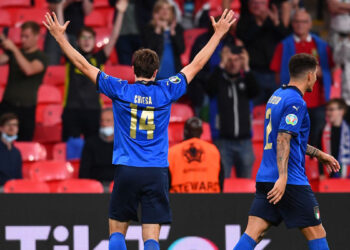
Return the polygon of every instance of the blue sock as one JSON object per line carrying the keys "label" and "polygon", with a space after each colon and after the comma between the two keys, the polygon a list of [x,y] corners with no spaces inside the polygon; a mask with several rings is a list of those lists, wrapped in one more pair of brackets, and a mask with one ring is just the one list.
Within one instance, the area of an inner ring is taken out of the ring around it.
{"label": "blue sock", "polygon": [[326,238],[319,238],[321,239],[316,239],[308,241],[308,245],[310,250],[329,250],[328,242],[327,242]]}
{"label": "blue sock", "polygon": [[245,232],[241,237],[239,241],[234,248],[234,250],[253,250],[255,247],[257,243],[248,235]]}
{"label": "blue sock", "polygon": [[117,232],[110,234],[109,243],[109,250],[127,250],[125,240],[125,236],[122,234],[118,232]]}
{"label": "blue sock", "polygon": [[152,239],[145,241],[144,244],[144,250],[160,250],[160,247],[158,242]]}

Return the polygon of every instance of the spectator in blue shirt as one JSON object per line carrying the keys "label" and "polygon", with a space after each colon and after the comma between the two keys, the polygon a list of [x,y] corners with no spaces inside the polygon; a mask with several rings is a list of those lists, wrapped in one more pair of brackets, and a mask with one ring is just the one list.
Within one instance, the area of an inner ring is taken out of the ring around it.
{"label": "spectator in blue shirt", "polygon": [[19,121],[16,115],[12,113],[4,113],[0,118],[0,130],[1,134],[0,145],[0,186],[4,185],[5,182],[11,179],[18,179],[22,178],[22,160],[21,155],[19,151],[12,143],[17,139]]}

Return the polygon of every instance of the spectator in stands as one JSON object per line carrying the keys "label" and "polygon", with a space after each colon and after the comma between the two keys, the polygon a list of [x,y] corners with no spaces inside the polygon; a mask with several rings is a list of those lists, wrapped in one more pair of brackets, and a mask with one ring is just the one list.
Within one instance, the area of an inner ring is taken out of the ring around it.
{"label": "spectator in stands", "polygon": [[18,131],[19,127],[19,123],[18,118],[14,113],[4,113],[0,118],[0,130],[1,134],[0,147],[0,186],[4,185],[5,182],[11,179],[18,179],[22,178],[22,160],[20,152],[13,144],[13,143],[17,138]]}
{"label": "spectator in stands", "polygon": [[[57,13],[58,18],[61,24],[65,21],[71,21],[66,31],[67,38],[68,38],[71,44],[76,45],[76,39],[77,35],[84,25],[84,18],[92,12],[93,8],[93,0],[47,0],[49,11]],[[45,38],[44,51],[48,56],[50,65],[56,65],[60,64],[62,53],[60,48],[48,31]]]}
{"label": "spectator in stands", "polygon": [[160,67],[157,76],[158,79],[167,78],[172,75],[181,70],[182,66],[180,56],[184,51],[185,49],[183,33],[183,29],[176,21],[174,8],[167,0],[160,0],[156,2],[153,11],[153,17],[151,23],[144,28],[143,35],[144,46],[153,50],[160,56]]}
{"label": "spectator in stands", "polygon": [[285,84],[289,82],[288,62],[293,55],[299,53],[304,53],[311,54],[318,58],[320,63],[320,66],[318,70],[318,80],[311,93],[305,93],[304,98],[307,104],[309,114],[311,123],[311,129],[309,139],[309,144],[316,146],[321,132],[325,122],[325,112],[324,105],[330,97],[330,92],[332,80],[331,68],[333,67],[333,62],[331,50],[327,43],[317,36],[309,33],[312,27],[312,22],[310,14],[304,10],[298,10],[295,14],[292,21],[292,25],[294,33],[282,41],[277,47],[271,64],[271,68],[276,74],[277,81],[281,84]]}
{"label": "spectator in stands", "polygon": [[114,129],[113,112],[111,107],[106,109],[102,110],[100,124],[99,135],[92,136],[86,140],[84,146],[80,164],[79,178],[87,178],[94,179],[98,180],[102,182],[108,182],[113,181],[115,168],[111,163],[111,161],[113,154]]}
{"label": "spectator in stands", "polygon": [[[120,36],[116,45],[116,49],[118,56],[118,63],[125,65],[132,65],[132,56],[135,51],[141,47],[142,43],[140,33],[143,29],[145,25],[151,20],[152,10],[156,0],[139,1],[135,0],[128,0],[128,6],[125,12],[123,20],[123,25],[121,29]],[[114,7],[118,0],[109,0],[110,5]],[[116,10],[116,16],[118,13]]]}
{"label": "spectator in stands", "polygon": [[251,178],[251,174],[254,157],[251,140],[250,99],[255,97],[259,92],[259,87],[252,72],[250,71],[249,62],[249,56],[247,52],[241,48],[228,43],[223,49],[221,61],[219,67],[216,68],[209,79],[207,90],[211,97],[217,97],[219,138],[216,142],[220,152],[224,169],[225,178],[231,177],[231,169],[234,164],[237,177],[244,178]]}
{"label": "spectator in stands", "polygon": [[38,88],[42,82],[46,69],[47,63],[47,59],[44,53],[38,49],[38,45],[40,26],[34,22],[30,21],[22,24],[21,29],[21,48],[17,47],[12,40],[8,39],[4,36],[0,35],[1,42],[0,45],[6,52],[0,55],[0,64],[9,64],[9,74],[2,102],[0,105],[0,115],[8,112],[12,112],[16,114],[21,122],[19,126],[19,135],[18,140],[23,141],[32,141],[35,127],[35,114]]}
{"label": "spectator in stands", "polygon": [[237,35],[243,42],[251,58],[250,66],[254,72],[261,89],[261,91],[254,101],[254,104],[257,105],[265,103],[277,87],[275,80],[274,75],[269,66],[276,46],[289,32],[288,27],[281,22],[284,18],[280,17],[278,8],[274,4],[269,8],[269,0],[249,0],[248,5],[249,13],[242,15],[237,25]]}
{"label": "spectator in stands", "polygon": [[330,32],[330,43],[332,47],[336,46],[340,39],[347,37],[350,33],[350,0],[327,0],[329,12],[331,13]]}
{"label": "spectator in stands", "polygon": [[170,192],[177,193],[219,193],[222,188],[223,179],[221,174],[220,159],[220,154],[215,145],[200,139],[203,130],[202,126],[202,122],[198,117],[193,117],[186,121],[184,131],[184,141],[174,146],[169,149],[169,155],[170,187]]}
{"label": "spectator in stands", "polygon": [[[338,160],[341,167],[341,171],[337,173],[333,173],[332,177],[340,177],[344,178],[348,177],[348,167],[350,164],[350,128],[348,123],[344,121],[344,116],[347,108],[344,100],[340,98],[336,98],[329,101],[326,106],[326,113],[327,123],[323,130],[322,139],[322,150],[327,153],[330,154]],[[320,168],[320,173],[322,179],[323,177],[323,168]]]}
{"label": "spectator in stands", "polygon": [[202,27],[206,27],[210,23],[209,14],[210,7],[212,7],[209,2],[211,2],[208,0],[173,0],[180,11],[181,19],[181,24],[184,29],[190,29]]}
{"label": "spectator in stands", "polygon": [[[65,90],[64,109],[62,117],[63,125],[63,140],[65,141],[69,139],[69,137],[80,137],[82,133],[85,138],[98,133],[99,126],[100,112],[101,105],[99,95],[96,91],[96,86],[76,68],[69,60],[67,64],[68,77],[65,84],[66,85]],[[116,8],[118,9],[119,14],[114,23],[113,29],[108,43],[104,48],[97,52],[94,52],[96,35],[93,29],[89,27],[83,27],[78,36],[77,42],[79,50],[80,50],[85,58],[93,65],[99,68],[103,67],[113,49],[118,38],[122,23],[123,15],[127,6],[127,0],[121,0],[117,2]]]}

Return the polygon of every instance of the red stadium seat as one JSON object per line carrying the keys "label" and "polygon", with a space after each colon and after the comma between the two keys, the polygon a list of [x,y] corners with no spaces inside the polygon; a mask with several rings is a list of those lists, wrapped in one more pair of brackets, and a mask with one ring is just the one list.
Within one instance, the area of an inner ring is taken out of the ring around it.
{"label": "red stadium seat", "polygon": [[257,120],[253,120],[252,123],[252,129],[253,127],[252,136],[253,134],[252,141],[255,142],[263,142],[264,140],[264,121]]}
{"label": "red stadium seat", "polygon": [[34,140],[43,143],[56,143],[61,141],[62,137],[62,126],[61,124],[57,124],[52,126],[43,126],[45,125],[38,123],[35,127]]}
{"label": "red stadium seat", "polygon": [[34,1],[35,3],[35,8],[37,8],[48,9],[48,5],[47,0],[36,0]]}
{"label": "red stadium seat", "polygon": [[64,85],[65,81],[66,73],[66,67],[61,65],[56,65],[58,66],[48,66],[43,80],[43,84],[58,85]]}
{"label": "red stadium seat", "polygon": [[133,70],[131,66],[124,65],[120,65],[110,66],[106,65],[105,68],[105,73],[112,76],[125,80],[126,80],[130,83],[134,83],[135,81],[135,76]]}
{"label": "red stadium seat", "polygon": [[341,68],[337,68],[339,69],[334,70],[332,75],[333,81],[333,83],[331,87],[331,98],[340,98],[341,96],[341,88],[342,76],[342,72]]}
{"label": "red stadium seat", "polygon": [[66,161],[66,143],[58,143],[53,146],[52,155],[53,153],[53,160],[58,161]]}
{"label": "red stadium seat", "polygon": [[253,142],[253,148],[255,159],[253,166],[252,175],[252,177],[251,178],[255,180],[256,176],[257,173],[260,166],[261,160],[262,162],[263,152],[263,142]]}
{"label": "red stadium seat", "polygon": [[84,21],[86,26],[97,27],[105,27],[106,25],[106,18],[99,10],[95,10],[90,13],[90,14],[86,16]]}
{"label": "red stadium seat", "polygon": [[105,8],[110,7],[109,2],[108,4],[108,0],[94,0],[94,8]]}
{"label": "red stadium seat", "polygon": [[3,65],[1,66],[0,67],[0,85],[6,85],[7,83],[8,76],[9,70],[9,69],[8,65]]}
{"label": "red stadium seat", "polygon": [[31,5],[31,0],[1,0],[0,3],[0,7],[30,7]]}
{"label": "red stadium seat", "polygon": [[60,90],[57,87],[48,85],[41,85],[39,88],[38,92],[37,103],[40,104],[62,104],[63,99],[62,98]]}
{"label": "red stadium seat", "polygon": [[49,193],[50,191],[49,185],[44,182],[42,182],[31,180],[23,179],[19,179],[17,180],[11,180],[5,183],[4,188],[4,193]]}
{"label": "red stadium seat", "polygon": [[194,116],[194,113],[192,109],[189,105],[178,103],[174,103],[173,105],[172,103],[170,118],[170,122],[185,122],[190,118]]}
{"label": "red stadium seat", "polygon": [[4,9],[0,9],[0,26],[8,26],[8,27],[12,25],[11,17],[10,13],[6,10]]}
{"label": "red stadium seat", "polygon": [[305,172],[308,179],[311,187],[314,192],[318,192],[319,190],[319,175],[320,177],[319,170],[319,164],[317,159],[308,157],[310,156],[305,156]]}
{"label": "red stadium seat", "polygon": [[109,186],[109,190],[111,194],[112,193],[114,185],[114,181],[112,181]]}
{"label": "red stadium seat", "polygon": [[237,178],[228,178],[224,180],[224,185],[223,192],[226,193],[255,193],[255,181],[251,179]]}
{"label": "red stadium seat", "polygon": [[41,161],[46,160],[47,156],[47,152],[45,147],[41,144],[37,142],[15,142],[14,145],[18,148],[21,153],[23,163],[24,162],[28,162]]}
{"label": "red stadium seat", "polygon": [[209,123],[205,122],[204,121],[202,125],[203,127],[203,132],[200,138],[200,139],[210,142],[212,142],[210,127]]}
{"label": "red stadium seat", "polygon": [[350,179],[345,179],[333,178],[331,179],[327,179],[320,181],[319,191],[325,193],[346,193],[350,192]]}
{"label": "red stadium seat", "polygon": [[104,28],[100,27],[102,28],[96,28],[94,29],[96,33],[96,46],[97,48],[101,48],[107,44],[108,43],[111,32],[111,29],[109,28]]}
{"label": "red stadium seat", "polygon": [[199,28],[195,28],[197,29],[193,29],[185,30],[184,32],[185,48],[185,52],[181,55],[181,59],[182,63],[184,66],[188,64],[190,60],[190,55],[192,47],[197,37],[207,31],[207,29]]}
{"label": "red stadium seat", "polygon": [[112,100],[108,97],[103,94],[100,94],[100,97],[103,103],[104,107],[111,107],[112,105]]}
{"label": "red stadium seat", "polygon": [[72,178],[74,170],[72,166],[69,162],[61,161],[41,161],[32,164],[29,170],[29,175],[30,179],[40,181],[47,181],[45,182],[63,180],[67,179]]}
{"label": "red stadium seat", "polygon": [[182,141],[183,141],[184,135],[184,123],[182,122],[173,122],[169,123],[168,131],[169,145],[170,146],[172,146]]}
{"label": "red stadium seat", "polygon": [[2,101],[3,95],[5,91],[5,87],[0,85],[0,103]]}
{"label": "red stadium seat", "polygon": [[103,185],[98,181],[97,180],[87,179],[71,179],[63,181],[57,186],[57,188],[56,192],[59,193],[103,193],[104,191]]}
{"label": "red stadium seat", "polygon": [[19,9],[16,14],[15,16],[14,25],[16,27],[20,27],[24,22],[29,21],[34,21],[38,23],[39,25],[43,26],[42,22],[47,11],[46,9],[40,8],[31,8],[29,9]]}
{"label": "red stadium seat", "polygon": [[61,117],[62,115],[63,109],[62,105],[58,104],[60,105],[47,105],[44,110],[43,121],[43,125],[46,126],[54,126],[62,123]]}
{"label": "red stadium seat", "polygon": [[266,105],[258,105],[260,106],[255,106],[252,111],[253,120],[255,120],[264,121],[265,119],[265,113]]}

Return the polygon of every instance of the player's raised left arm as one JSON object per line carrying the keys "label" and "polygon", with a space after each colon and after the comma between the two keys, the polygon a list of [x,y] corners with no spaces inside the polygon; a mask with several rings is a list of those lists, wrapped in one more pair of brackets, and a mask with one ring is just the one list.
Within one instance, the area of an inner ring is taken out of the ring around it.
{"label": "player's raised left arm", "polygon": [[290,142],[292,135],[288,133],[283,132],[279,132],[277,138],[277,143],[276,147],[277,153],[277,162],[279,177],[274,186],[270,191],[267,196],[267,198],[269,202],[275,204],[279,202],[282,198],[284,194],[287,182],[288,176],[288,163],[290,151]]}
{"label": "player's raised left arm", "polygon": [[339,172],[340,168],[340,166],[337,160],[332,156],[310,145],[307,145],[306,154],[312,157],[316,157],[320,163],[321,163],[326,166],[329,172]]}
{"label": "player's raised left arm", "polygon": [[64,25],[60,25],[58,21],[55,13],[53,11],[52,16],[48,13],[45,16],[47,22],[43,21],[43,23],[50,32],[51,34],[56,40],[64,53],[73,64],[85,75],[94,83],[96,83],[96,79],[99,71],[99,69],[90,64],[79,52],[72,47],[64,35],[66,29],[70,21],[67,21]]}
{"label": "player's raised left arm", "polygon": [[212,24],[215,31],[214,33],[208,42],[195,57],[191,63],[183,68],[181,71],[186,77],[188,83],[190,83],[197,73],[203,68],[210,58],[214,52],[219,43],[222,38],[228,31],[232,25],[236,20],[234,13],[231,9],[229,12],[226,8],[218,22],[215,22],[215,18],[211,17]]}

